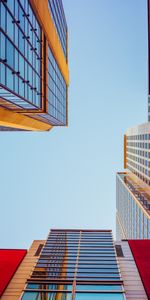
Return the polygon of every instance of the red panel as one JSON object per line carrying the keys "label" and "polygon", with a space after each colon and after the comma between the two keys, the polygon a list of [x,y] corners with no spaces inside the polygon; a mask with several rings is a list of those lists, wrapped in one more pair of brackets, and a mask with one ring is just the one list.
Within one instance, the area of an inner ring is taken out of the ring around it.
{"label": "red panel", "polygon": [[14,274],[19,266],[21,262],[25,256],[27,252],[27,250],[10,250],[0,249],[0,296],[2,295],[5,289],[9,283]]}
{"label": "red panel", "polygon": [[150,299],[150,240],[129,240],[128,242],[135,260],[136,264],[140,274],[143,284],[145,288],[146,294],[147,292],[148,299]]}

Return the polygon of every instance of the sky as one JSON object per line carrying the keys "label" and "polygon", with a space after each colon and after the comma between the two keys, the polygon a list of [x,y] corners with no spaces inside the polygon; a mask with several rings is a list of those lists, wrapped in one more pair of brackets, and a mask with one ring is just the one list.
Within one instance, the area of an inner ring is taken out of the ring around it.
{"label": "sky", "polygon": [[46,239],[50,228],[75,228],[112,229],[115,236],[116,185],[115,180],[117,171],[123,170],[123,135],[127,128],[147,121],[147,21],[146,0],[75,0],[63,0],[69,32],[69,62],[70,76],[69,99],[69,124],[68,128],[57,127],[49,132],[34,133],[28,132],[1,132],[0,137],[0,193],[1,203],[0,226],[0,248],[28,248],[34,239]]}

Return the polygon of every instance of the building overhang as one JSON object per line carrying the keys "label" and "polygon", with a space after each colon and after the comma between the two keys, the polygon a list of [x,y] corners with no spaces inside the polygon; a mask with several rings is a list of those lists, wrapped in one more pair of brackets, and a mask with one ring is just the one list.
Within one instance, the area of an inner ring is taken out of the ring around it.
{"label": "building overhang", "polygon": [[11,111],[5,108],[2,108],[1,106],[0,113],[0,126],[2,126],[25,130],[28,131],[49,131],[52,127],[52,126],[43,122],[41,122],[37,120],[22,114]]}

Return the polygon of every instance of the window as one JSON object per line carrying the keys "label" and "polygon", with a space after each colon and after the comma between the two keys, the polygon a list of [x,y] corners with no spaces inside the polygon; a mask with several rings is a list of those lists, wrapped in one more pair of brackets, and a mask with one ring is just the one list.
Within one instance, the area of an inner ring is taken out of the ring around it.
{"label": "window", "polygon": [[80,291],[84,290],[82,291],[88,290],[95,291],[93,290],[101,291],[105,290],[106,292],[106,290],[110,291],[115,290],[121,291],[122,290],[122,286],[120,285],[89,285],[91,284],[83,285],[78,285],[77,283],[76,287],[76,291]]}
{"label": "window", "polygon": [[67,58],[67,28],[66,21],[62,5],[61,0],[48,0],[49,7],[53,20],[54,23],[58,34],[63,51],[66,58]]}
{"label": "window", "polygon": [[76,293],[75,298],[75,300],[123,300],[124,298],[125,297],[121,294],[113,293],[114,294],[110,293]]}
{"label": "window", "polygon": [[13,20],[9,13],[7,13],[7,27],[6,25],[7,30],[7,34],[12,41],[13,41],[14,37],[14,27]]}
{"label": "window", "polygon": [[0,12],[2,13],[0,14],[1,20],[1,27],[5,32],[6,30],[6,11],[4,6],[1,2],[0,6],[1,8]]}
{"label": "window", "polygon": [[52,53],[50,48],[49,46],[48,53],[48,61],[49,59],[48,66],[48,110],[49,114],[51,117],[51,121],[53,125],[66,125],[67,119],[66,113],[67,97],[67,87],[64,79],[61,73]]}
{"label": "window", "polygon": [[[45,297],[45,299],[52,300],[58,300],[56,299],[63,300],[71,300],[71,293],[63,293],[55,292],[52,292],[48,293],[44,293]],[[22,300],[42,300],[43,298],[43,293],[37,292],[25,292],[22,298]]]}
{"label": "window", "polygon": [[6,83],[7,87],[11,90],[13,90],[13,77],[14,79],[12,72],[9,68],[7,68],[7,72],[6,79],[7,77]]}
{"label": "window", "polygon": [[[1,65],[2,72],[1,70],[0,84],[6,85],[6,93],[3,92],[3,97],[7,99],[11,102],[23,108],[30,109],[41,109],[41,29],[34,15],[30,6],[29,1],[26,1],[26,5],[21,5],[19,0],[9,0],[4,2],[4,5],[1,0],[0,3],[0,58],[2,62]],[[29,15],[28,13],[29,7],[32,17],[29,21]],[[18,100],[20,97],[20,101],[14,101],[17,95]],[[1,89],[0,97],[2,97],[2,91]],[[7,87],[9,90],[8,92]]]}
{"label": "window", "polygon": [[[49,290],[66,290],[71,291],[72,289],[72,285],[67,285],[63,283],[60,283],[59,286],[56,282],[56,284],[50,284],[46,285],[46,289]],[[36,290],[41,289],[45,289],[45,284],[35,284],[31,283],[27,285],[26,289]]]}
{"label": "window", "polygon": [[14,64],[14,48],[12,44],[13,43],[11,43],[7,40],[6,46],[7,44],[6,51],[6,55],[7,63],[13,70]]}
{"label": "window", "polygon": [[118,257],[123,257],[124,256],[123,253],[121,245],[116,245],[115,248],[116,248],[116,252]]}
{"label": "window", "polygon": [[[50,234],[37,263],[31,276],[30,283],[28,283],[22,300],[26,300],[28,299],[32,300],[36,299],[40,300],[44,299],[53,300],[57,299],[61,300],[72,299],[82,300],[83,299],[88,300],[101,299],[105,300],[109,299],[120,300],[124,299],[123,292],[124,292],[115,254],[115,249],[112,243],[112,236],[104,232],[103,234],[95,234],[96,239],[95,244],[99,243],[99,249],[98,253],[100,257],[95,256],[89,259],[87,259],[86,253],[83,253],[83,259],[78,261],[77,256],[77,251],[74,251],[74,256],[70,255],[68,258],[68,251],[67,256],[66,260],[64,258],[66,254],[66,249],[72,251],[72,249],[77,249],[84,238],[85,245],[89,243],[89,238],[91,237],[93,246],[92,250],[94,246],[94,234],[88,234],[80,232],[80,236],[76,236],[73,234],[68,234],[52,231],[52,234]],[[102,257],[109,249],[111,252],[111,256]],[[111,244],[111,248],[110,248],[103,244],[109,240]],[[52,255],[52,249],[56,251]],[[75,260],[70,260],[73,256]],[[41,277],[42,281],[40,282]],[[50,283],[51,278],[52,282]]]}
{"label": "window", "polygon": [[0,63],[0,80],[3,85],[7,84],[6,83],[6,68],[4,64]]}

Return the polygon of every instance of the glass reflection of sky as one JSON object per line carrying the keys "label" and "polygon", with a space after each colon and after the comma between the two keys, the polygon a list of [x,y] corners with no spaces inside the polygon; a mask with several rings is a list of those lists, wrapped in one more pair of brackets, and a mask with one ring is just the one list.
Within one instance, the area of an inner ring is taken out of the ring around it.
{"label": "glass reflection of sky", "polygon": [[124,296],[121,294],[113,293],[115,294],[109,293],[111,294],[101,293],[102,294],[94,293],[78,293],[77,295],[76,293],[75,300],[124,300]]}

